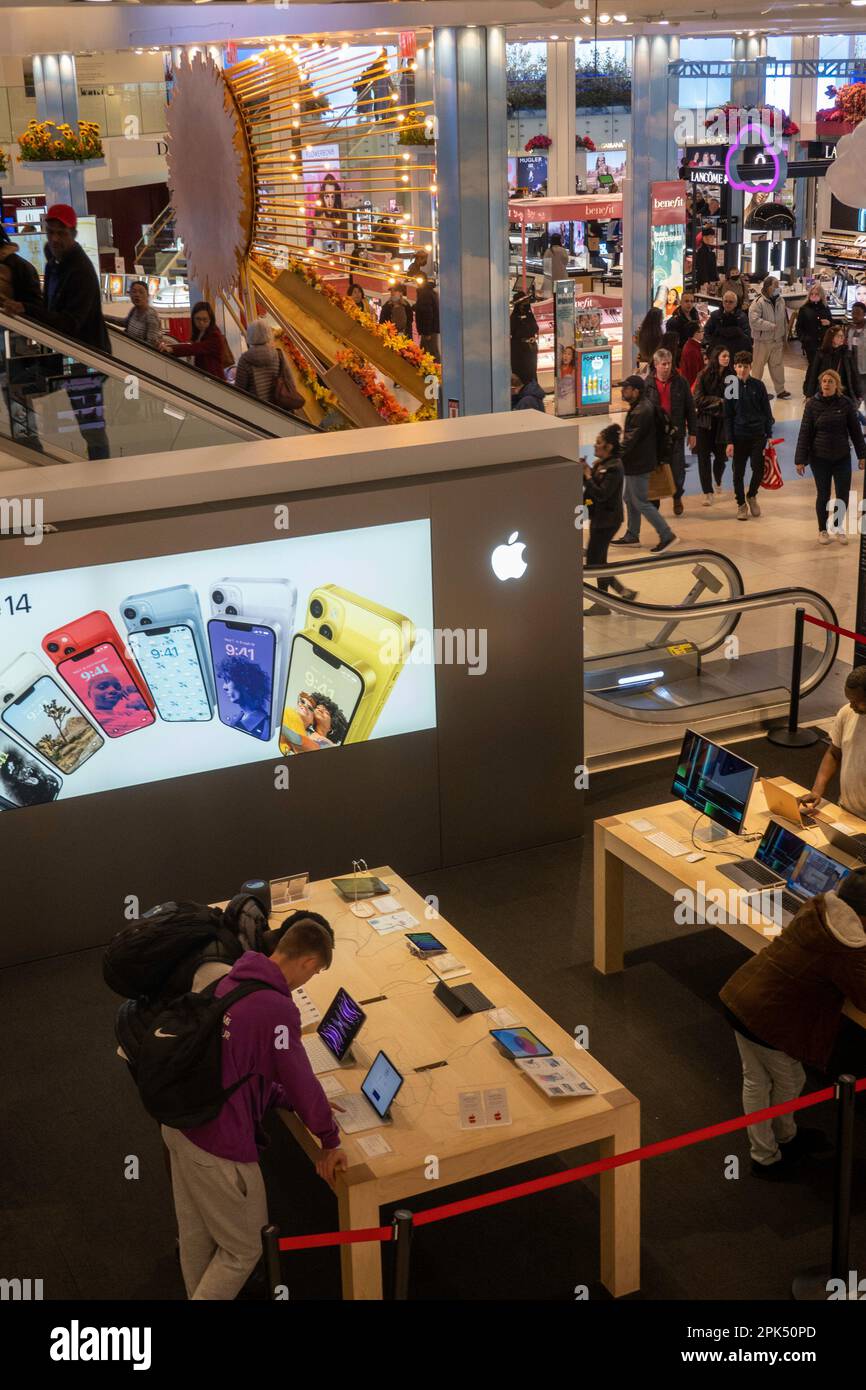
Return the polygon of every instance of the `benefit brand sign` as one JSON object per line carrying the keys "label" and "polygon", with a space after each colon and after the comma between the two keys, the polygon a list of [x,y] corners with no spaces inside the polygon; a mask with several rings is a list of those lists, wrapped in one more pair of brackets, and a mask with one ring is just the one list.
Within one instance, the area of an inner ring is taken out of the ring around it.
{"label": "benefit brand sign", "polygon": [[665,309],[668,290],[672,288],[681,293],[683,288],[684,274],[685,232],[687,215],[686,184],[677,180],[652,183],[650,204],[651,246],[651,293],[653,306]]}

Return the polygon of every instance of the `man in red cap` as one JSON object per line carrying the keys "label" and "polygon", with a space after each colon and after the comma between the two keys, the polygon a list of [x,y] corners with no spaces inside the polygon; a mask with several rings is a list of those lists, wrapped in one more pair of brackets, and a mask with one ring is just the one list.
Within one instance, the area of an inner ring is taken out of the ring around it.
{"label": "man in red cap", "polygon": [[[2,310],[11,316],[20,314],[56,332],[110,355],[110,344],[103,316],[101,292],[97,273],[89,257],[77,241],[77,217],[73,207],[56,203],[47,210],[45,224],[46,238],[43,300],[2,300]],[[61,382],[67,392],[91,459],[109,458],[109,444],[105,428],[102,384],[104,379],[82,364]]]}

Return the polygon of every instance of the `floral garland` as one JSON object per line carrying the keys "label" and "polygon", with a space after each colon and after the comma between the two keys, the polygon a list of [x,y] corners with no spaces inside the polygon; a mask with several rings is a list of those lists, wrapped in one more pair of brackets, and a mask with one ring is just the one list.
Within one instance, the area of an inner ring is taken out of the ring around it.
{"label": "floral garland", "polygon": [[595,143],[589,135],[576,136],[576,148],[594,152],[597,148]]}
{"label": "floral garland", "polygon": [[[734,103],[725,103],[708,114],[704,122],[705,127],[719,124],[719,114],[724,116],[726,126],[730,135],[730,125],[729,116],[734,115],[737,122],[736,128],[739,132],[739,115],[743,108]],[[787,137],[793,137],[800,133],[800,128],[783,110],[770,106],[761,106],[760,110],[761,118],[767,117],[772,123],[773,116],[781,116],[782,122],[782,136]]]}
{"label": "floral garland", "polygon": [[859,82],[846,85],[840,88],[830,85],[826,90],[826,95],[834,99],[836,106],[819,110],[816,114],[816,121],[831,124],[849,124],[856,127],[866,116],[866,83]]}
{"label": "floral garland", "polygon": [[545,134],[537,134],[528,140],[525,146],[525,151],[530,152],[537,149],[546,150],[550,148],[552,144],[552,138]]}
{"label": "floral garland", "polygon": [[77,134],[67,122],[59,125],[51,121],[38,122],[31,118],[25,131],[18,137],[19,157],[22,162],[70,161],[84,162],[103,158],[104,154],[99,125],[93,122],[79,120]]}
{"label": "floral garland", "polygon": [[9,162],[5,151],[0,150],[0,174],[6,173],[9,168]]}
{"label": "floral garland", "polygon": [[410,414],[397,400],[380,379],[374,369],[353,349],[346,349],[339,352],[336,357],[336,364],[343,368],[385,421],[392,424],[409,422]]}
{"label": "floral garland", "polygon": [[289,357],[316,401],[326,409],[340,409],[339,403],[334,393],[322,385],[316,373],[292,339],[280,330],[274,330],[274,341]]}

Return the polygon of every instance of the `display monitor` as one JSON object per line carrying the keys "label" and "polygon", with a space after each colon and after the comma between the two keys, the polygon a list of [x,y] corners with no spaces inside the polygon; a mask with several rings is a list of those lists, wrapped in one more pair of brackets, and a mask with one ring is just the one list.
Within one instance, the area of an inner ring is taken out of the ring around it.
{"label": "display monitor", "polygon": [[758,768],[734,753],[691,730],[686,730],[678,759],[672,787],[672,794],[725,830],[737,834],[741,831]]}

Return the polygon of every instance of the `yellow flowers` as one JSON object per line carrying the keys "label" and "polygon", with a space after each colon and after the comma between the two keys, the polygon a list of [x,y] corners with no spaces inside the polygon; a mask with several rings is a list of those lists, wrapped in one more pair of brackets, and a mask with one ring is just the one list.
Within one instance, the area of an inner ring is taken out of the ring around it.
{"label": "yellow flowers", "polygon": [[104,153],[99,124],[94,122],[79,120],[77,133],[70,124],[31,119],[25,131],[18,137],[20,161],[37,162],[66,160],[80,162],[102,158]]}

